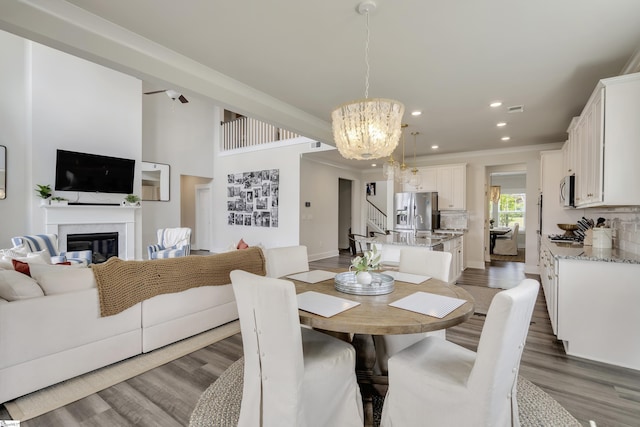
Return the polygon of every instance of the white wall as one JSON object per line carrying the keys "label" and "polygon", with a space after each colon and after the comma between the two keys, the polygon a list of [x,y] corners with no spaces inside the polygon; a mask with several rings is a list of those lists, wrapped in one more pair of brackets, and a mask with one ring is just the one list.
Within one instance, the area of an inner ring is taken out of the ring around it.
{"label": "white wall", "polygon": [[[169,202],[155,201],[142,201],[142,236],[143,248],[146,253],[146,245],[155,243],[157,228],[189,226],[190,218],[181,219],[181,212],[195,209],[195,187],[192,187],[194,193],[183,199],[181,192],[181,176],[185,175],[213,179],[214,149],[219,122],[216,118],[217,111],[215,105],[211,101],[193,96],[188,97],[189,102],[184,104],[171,99],[163,93],[144,95],[142,101],[142,160],[170,165],[170,198]],[[141,91],[146,92],[156,89],[145,85]],[[196,186],[196,180],[190,181]],[[192,240],[195,232],[193,229]]]}
{"label": "white wall", "polygon": [[[300,209],[303,217],[300,227],[300,243],[306,245],[308,249],[309,258],[314,260],[338,255],[340,233],[338,226],[338,209],[339,187],[338,182],[340,178],[352,181],[352,232],[359,234],[365,234],[365,213],[363,208],[365,199],[365,185],[359,173],[303,158],[301,164],[301,173],[300,182],[303,199]],[[304,201],[311,201],[311,208],[304,208]]]}
{"label": "white wall", "polygon": [[35,187],[31,178],[31,165],[28,159],[30,151],[28,135],[28,70],[27,41],[0,30],[0,67],[1,73],[0,88],[0,144],[7,147],[7,182],[6,199],[0,201],[0,216],[2,223],[0,230],[0,248],[12,247],[10,238],[17,235],[28,229],[30,222],[30,209],[27,205],[36,192],[31,189]]}
{"label": "white wall", "polygon": [[[301,208],[300,189],[300,154],[309,151],[309,141],[305,142],[280,148],[261,150],[239,154],[218,155],[218,144],[214,146],[215,156],[213,189],[212,226],[213,242],[211,251],[217,252],[226,250],[230,245],[235,244],[242,238],[250,246],[260,244],[267,247],[298,245],[300,241],[300,212]],[[279,227],[262,227],[227,225],[227,175],[237,173],[265,170],[266,169],[279,169]]]}

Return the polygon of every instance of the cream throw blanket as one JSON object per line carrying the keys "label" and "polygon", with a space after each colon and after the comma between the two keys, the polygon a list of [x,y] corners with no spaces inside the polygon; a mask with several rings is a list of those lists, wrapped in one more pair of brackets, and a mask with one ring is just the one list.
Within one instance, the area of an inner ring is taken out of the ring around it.
{"label": "cream throw blanket", "polygon": [[231,284],[229,273],[237,269],[264,276],[266,272],[264,254],[259,247],[205,256],[192,256],[164,259],[137,261],[125,261],[114,256],[104,263],[91,265],[97,284],[101,313],[102,317],[114,315],[144,300],[158,295],[183,291],[194,287]]}

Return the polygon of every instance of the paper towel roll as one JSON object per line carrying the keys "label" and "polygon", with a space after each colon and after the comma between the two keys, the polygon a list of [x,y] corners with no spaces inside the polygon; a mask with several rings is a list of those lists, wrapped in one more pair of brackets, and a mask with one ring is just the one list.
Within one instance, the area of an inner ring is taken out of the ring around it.
{"label": "paper towel roll", "polygon": [[598,227],[593,229],[593,240],[592,244],[594,248],[612,248],[612,228],[606,228]]}

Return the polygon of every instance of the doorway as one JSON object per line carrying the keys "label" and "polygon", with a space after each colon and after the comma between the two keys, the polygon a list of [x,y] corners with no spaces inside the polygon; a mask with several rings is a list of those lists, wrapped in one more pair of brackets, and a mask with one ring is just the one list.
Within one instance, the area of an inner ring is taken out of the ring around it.
{"label": "doorway", "polygon": [[339,178],[338,183],[339,188],[338,191],[338,247],[339,251],[349,251],[349,231],[352,226],[352,189],[353,181],[347,179]]}
{"label": "doorway", "polygon": [[[488,229],[486,235],[486,260],[491,261],[525,262],[526,232],[527,180],[526,165],[515,164],[492,167],[488,168],[488,179],[486,224]],[[505,235],[493,236],[498,248],[509,247],[506,241],[502,242],[499,240],[515,238],[517,253],[510,251],[492,250],[492,230],[508,230]],[[514,237],[513,232],[518,230]]]}
{"label": "doorway", "polygon": [[196,205],[196,220],[194,245],[196,249],[209,251],[211,246],[210,244],[211,228],[211,187],[207,184],[199,184],[195,186],[196,195],[195,199]]}

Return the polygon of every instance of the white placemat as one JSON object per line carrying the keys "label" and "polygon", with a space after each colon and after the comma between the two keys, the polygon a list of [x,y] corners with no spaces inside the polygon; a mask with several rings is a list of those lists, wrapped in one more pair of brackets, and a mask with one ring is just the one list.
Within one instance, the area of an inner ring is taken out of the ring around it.
{"label": "white placemat", "polygon": [[311,270],[313,271],[304,272],[291,275],[287,276],[286,277],[291,279],[313,284],[334,278],[336,273],[328,271],[320,270]]}
{"label": "white placemat", "polygon": [[326,317],[330,317],[359,305],[361,303],[353,301],[312,291],[308,291],[297,295],[298,305],[299,309]]}
{"label": "white placemat", "polygon": [[399,281],[417,284],[421,283],[432,278],[429,276],[421,275],[406,273],[401,272],[392,270],[384,271],[382,273],[388,275]]}
{"label": "white placemat", "polygon": [[439,318],[443,318],[457,308],[464,304],[466,300],[455,298],[424,292],[415,292],[415,293],[389,304],[391,306]]}

